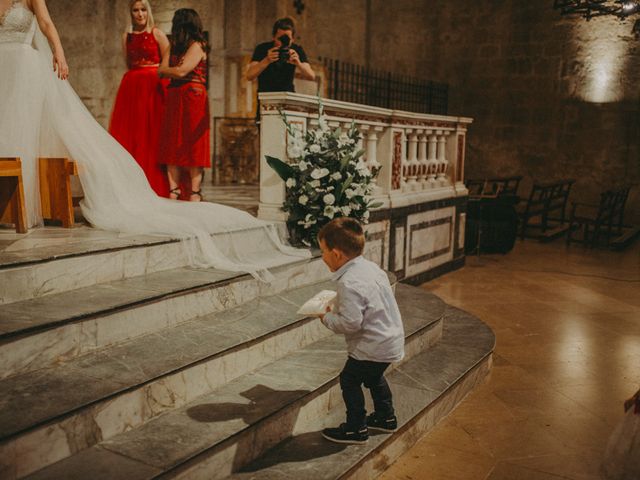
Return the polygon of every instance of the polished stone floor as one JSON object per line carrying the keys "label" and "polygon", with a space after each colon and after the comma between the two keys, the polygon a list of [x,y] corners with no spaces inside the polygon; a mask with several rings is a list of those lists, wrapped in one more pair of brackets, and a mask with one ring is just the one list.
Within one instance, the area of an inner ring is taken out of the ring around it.
{"label": "polished stone floor", "polygon": [[640,388],[640,243],[623,252],[593,251],[574,246],[568,251],[561,240],[548,244],[526,241],[518,242],[511,254],[468,257],[466,267],[427,283],[423,287],[449,303],[478,316],[494,330],[497,342],[491,379],[471,393],[455,411],[393,464],[381,478],[385,480],[461,480],[598,479],[603,452],[608,438],[615,426],[623,417],[623,401]]}

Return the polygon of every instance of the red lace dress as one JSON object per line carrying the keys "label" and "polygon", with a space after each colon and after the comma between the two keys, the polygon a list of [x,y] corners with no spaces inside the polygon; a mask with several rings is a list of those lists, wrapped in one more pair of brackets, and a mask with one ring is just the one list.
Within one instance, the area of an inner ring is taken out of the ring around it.
{"label": "red lace dress", "polygon": [[[161,132],[160,162],[183,167],[210,167],[210,142],[209,109],[206,87],[206,61],[202,60],[196,67],[183,78],[171,80],[167,92],[166,114],[163,121]],[[182,58],[172,55],[170,59],[170,66],[180,65]]]}
{"label": "red lace dress", "polygon": [[159,164],[158,159],[160,129],[163,115],[168,81],[159,79],[157,71],[161,58],[159,46],[152,32],[128,33],[126,43],[128,70],[121,82],[117,95],[108,132],[133,156],[144,171],[151,186],[158,195],[168,197],[168,181],[164,166]]}

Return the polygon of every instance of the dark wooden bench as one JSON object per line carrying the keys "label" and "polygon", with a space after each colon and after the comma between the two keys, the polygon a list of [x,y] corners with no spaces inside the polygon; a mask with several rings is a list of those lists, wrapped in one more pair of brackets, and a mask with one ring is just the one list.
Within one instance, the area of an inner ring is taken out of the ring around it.
{"label": "dark wooden bench", "polygon": [[520,211],[521,228],[520,233],[521,238],[524,239],[529,229],[535,229],[540,232],[533,236],[541,240],[550,240],[565,233],[569,227],[566,221],[566,208],[571,188],[575,180],[571,179],[566,179],[557,181],[540,183],[534,183],[526,204]]}
{"label": "dark wooden bench", "polygon": [[467,207],[467,220],[465,232],[465,250],[467,254],[484,252],[489,253],[507,253],[513,248],[517,235],[518,217],[515,211],[515,205],[518,201],[517,191],[522,176],[493,178],[478,180],[467,180],[466,184],[469,191],[469,197]]}
{"label": "dark wooden bench", "polygon": [[587,245],[592,248],[601,244],[618,249],[623,248],[632,241],[640,232],[640,228],[624,224],[624,211],[631,187],[628,185],[608,190],[601,193],[599,205],[580,202],[573,202],[569,223],[570,228],[567,238],[567,245],[573,242]]}

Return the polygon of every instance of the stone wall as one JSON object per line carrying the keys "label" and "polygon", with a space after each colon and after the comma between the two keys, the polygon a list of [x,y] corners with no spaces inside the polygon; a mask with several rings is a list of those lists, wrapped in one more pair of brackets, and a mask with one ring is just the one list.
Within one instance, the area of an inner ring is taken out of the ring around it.
{"label": "stone wall", "polygon": [[[297,19],[300,41],[312,58],[324,56],[450,83],[450,113],[476,118],[468,135],[467,177],[521,174],[526,177],[521,191],[524,195],[533,180],[575,177],[574,199],[594,200],[602,189],[622,181],[640,182],[640,96],[636,81],[640,73],[640,42],[630,36],[631,24],[605,18],[590,20],[562,18],[547,1],[439,0],[306,0],[304,13],[297,15],[291,0],[152,0],[158,25],[168,32],[172,13],[176,8],[190,6],[200,11],[212,42],[210,95],[213,115],[244,114],[251,96],[250,87],[242,79],[242,57],[250,54],[256,43],[270,39],[273,19],[289,14]],[[124,65],[118,41],[127,21],[127,0],[91,1],[58,0],[49,2],[52,15],[60,29],[72,71],[72,84],[97,118],[106,125]],[[629,204],[633,217],[640,221],[640,188],[636,187]]]}

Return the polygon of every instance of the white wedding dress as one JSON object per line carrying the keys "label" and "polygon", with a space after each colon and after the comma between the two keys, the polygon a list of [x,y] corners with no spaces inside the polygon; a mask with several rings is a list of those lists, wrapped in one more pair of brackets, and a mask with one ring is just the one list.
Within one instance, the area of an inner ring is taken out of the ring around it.
{"label": "white wedding dress", "polygon": [[[285,245],[279,239],[275,226],[257,219],[245,212],[219,204],[180,202],[158,197],[151,188],[141,168],[128,152],[99,125],[67,82],[58,79],[52,70],[51,49],[38,27],[34,14],[19,0],[15,0],[0,20],[0,157],[21,157],[29,226],[35,226],[41,223],[37,170],[37,156],[68,156],[76,161],[84,195],[81,206],[84,217],[96,228],[129,234],[153,234],[181,238],[193,265],[214,267],[227,270],[249,272],[257,276],[268,273],[265,268],[289,261],[294,257],[308,257],[310,252]],[[256,248],[234,248],[239,244],[246,244],[248,235]],[[224,252],[219,243],[225,243]]]}

